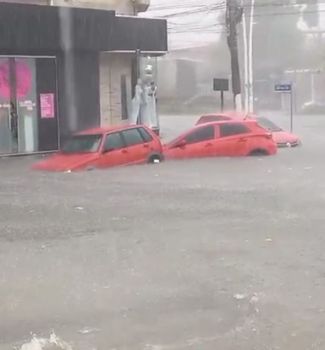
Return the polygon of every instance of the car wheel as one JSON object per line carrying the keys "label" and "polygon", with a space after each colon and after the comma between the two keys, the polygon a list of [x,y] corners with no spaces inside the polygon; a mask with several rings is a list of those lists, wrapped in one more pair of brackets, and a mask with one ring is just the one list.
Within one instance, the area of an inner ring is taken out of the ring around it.
{"label": "car wheel", "polygon": [[158,154],[153,154],[155,155],[151,155],[148,160],[148,163],[151,164],[156,164],[160,163],[163,159],[162,155]]}
{"label": "car wheel", "polygon": [[261,149],[257,149],[252,151],[249,153],[249,156],[266,156],[270,154],[265,150]]}

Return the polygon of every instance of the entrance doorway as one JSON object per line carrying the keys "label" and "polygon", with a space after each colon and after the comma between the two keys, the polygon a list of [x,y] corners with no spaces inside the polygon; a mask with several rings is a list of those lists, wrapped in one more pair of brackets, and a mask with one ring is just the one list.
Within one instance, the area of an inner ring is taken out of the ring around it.
{"label": "entrance doorway", "polygon": [[[42,131],[44,123],[51,119],[57,120],[55,110],[56,82],[54,82],[55,91],[39,91],[38,84],[48,77],[43,78],[38,75],[44,75],[44,68],[38,72],[38,66],[43,66],[42,61],[49,61],[54,62],[51,66],[55,68],[55,59],[27,57],[0,57],[0,154],[21,154],[39,152],[42,148],[40,134]],[[56,77],[56,71],[52,76]],[[47,98],[46,102],[44,96]]]}

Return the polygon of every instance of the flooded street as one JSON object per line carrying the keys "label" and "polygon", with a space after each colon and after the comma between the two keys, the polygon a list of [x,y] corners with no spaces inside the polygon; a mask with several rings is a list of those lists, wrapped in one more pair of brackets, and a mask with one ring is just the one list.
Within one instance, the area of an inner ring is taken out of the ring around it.
{"label": "flooded street", "polygon": [[[307,350],[324,348],[325,307],[324,224],[325,184],[324,180],[325,118],[321,116],[296,116],[295,132],[302,138],[303,148],[281,149],[277,157],[254,158],[219,158],[168,162],[152,165],[117,168],[112,170],[74,173],[40,173],[29,170],[33,158],[0,158],[0,266],[0,350],[11,349],[31,340],[31,332],[42,338],[48,338],[52,330],[75,350],[139,350],[200,349],[245,350],[260,349]],[[175,117],[167,116],[162,119],[163,138],[168,139],[194,123],[195,118],[188,116]],[[273,120],[286,127],[288,115],[272,115]]]}

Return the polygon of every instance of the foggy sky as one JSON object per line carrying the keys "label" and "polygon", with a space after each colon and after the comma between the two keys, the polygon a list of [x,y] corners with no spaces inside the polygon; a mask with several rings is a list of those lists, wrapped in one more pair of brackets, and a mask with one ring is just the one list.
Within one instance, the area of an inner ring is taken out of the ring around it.
{"label": "foggy sky", "polygon": [[[168,18],[169,34],[169,49],[171,50],[183,48],[202,46],[217,41],[220,35],[220,32],[224,31],[224,27],[222,24],[224,21],[224,7],[225,1],[221,0],[204,0],[200,1],[196,0],[151,0],[151,5],[147,13],[143,14],[143,16],[150,17],[164,17],[172,15],[174,16]],[[221,9],[211,9],[210,7],[215,5],[220,3]],[[177,13],[185,12],[187,11],[193,11],[194,13],[187,14],[173,15]]]}

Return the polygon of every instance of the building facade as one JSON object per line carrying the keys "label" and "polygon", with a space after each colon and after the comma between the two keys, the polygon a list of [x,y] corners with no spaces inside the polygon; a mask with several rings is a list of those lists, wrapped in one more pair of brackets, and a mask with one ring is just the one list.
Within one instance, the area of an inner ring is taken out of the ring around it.
{"label": "building facade", "polygon": [[[25,0],[23,4],[0,2],[0,154],[20,154],[58,150],[62,142],[73,133],[87,128],[128,122],[129,108],[135,85],[141,70],[141,62],[152,61],[154,66],[156,58],[167,52],[167,30],[166,21],[128,16],[122,16],[111,10],[100,10],[82,7],[57,6],[39,5],[27,4]],[[80,0],[75,3],[86,5],[86,1]],[[123,1],[118,3],[123,6]]]}
{"label": "building facade", "polygon": [[150,0],[4,0],[1,2],[14,3],[29,4],[51,6],[64,6],[71,7],[86,8],[106,10],[111,10],[116,11],[117,14],[130,15],[134,15],[140,12],[145,12],[148,8],[150,4]]}

